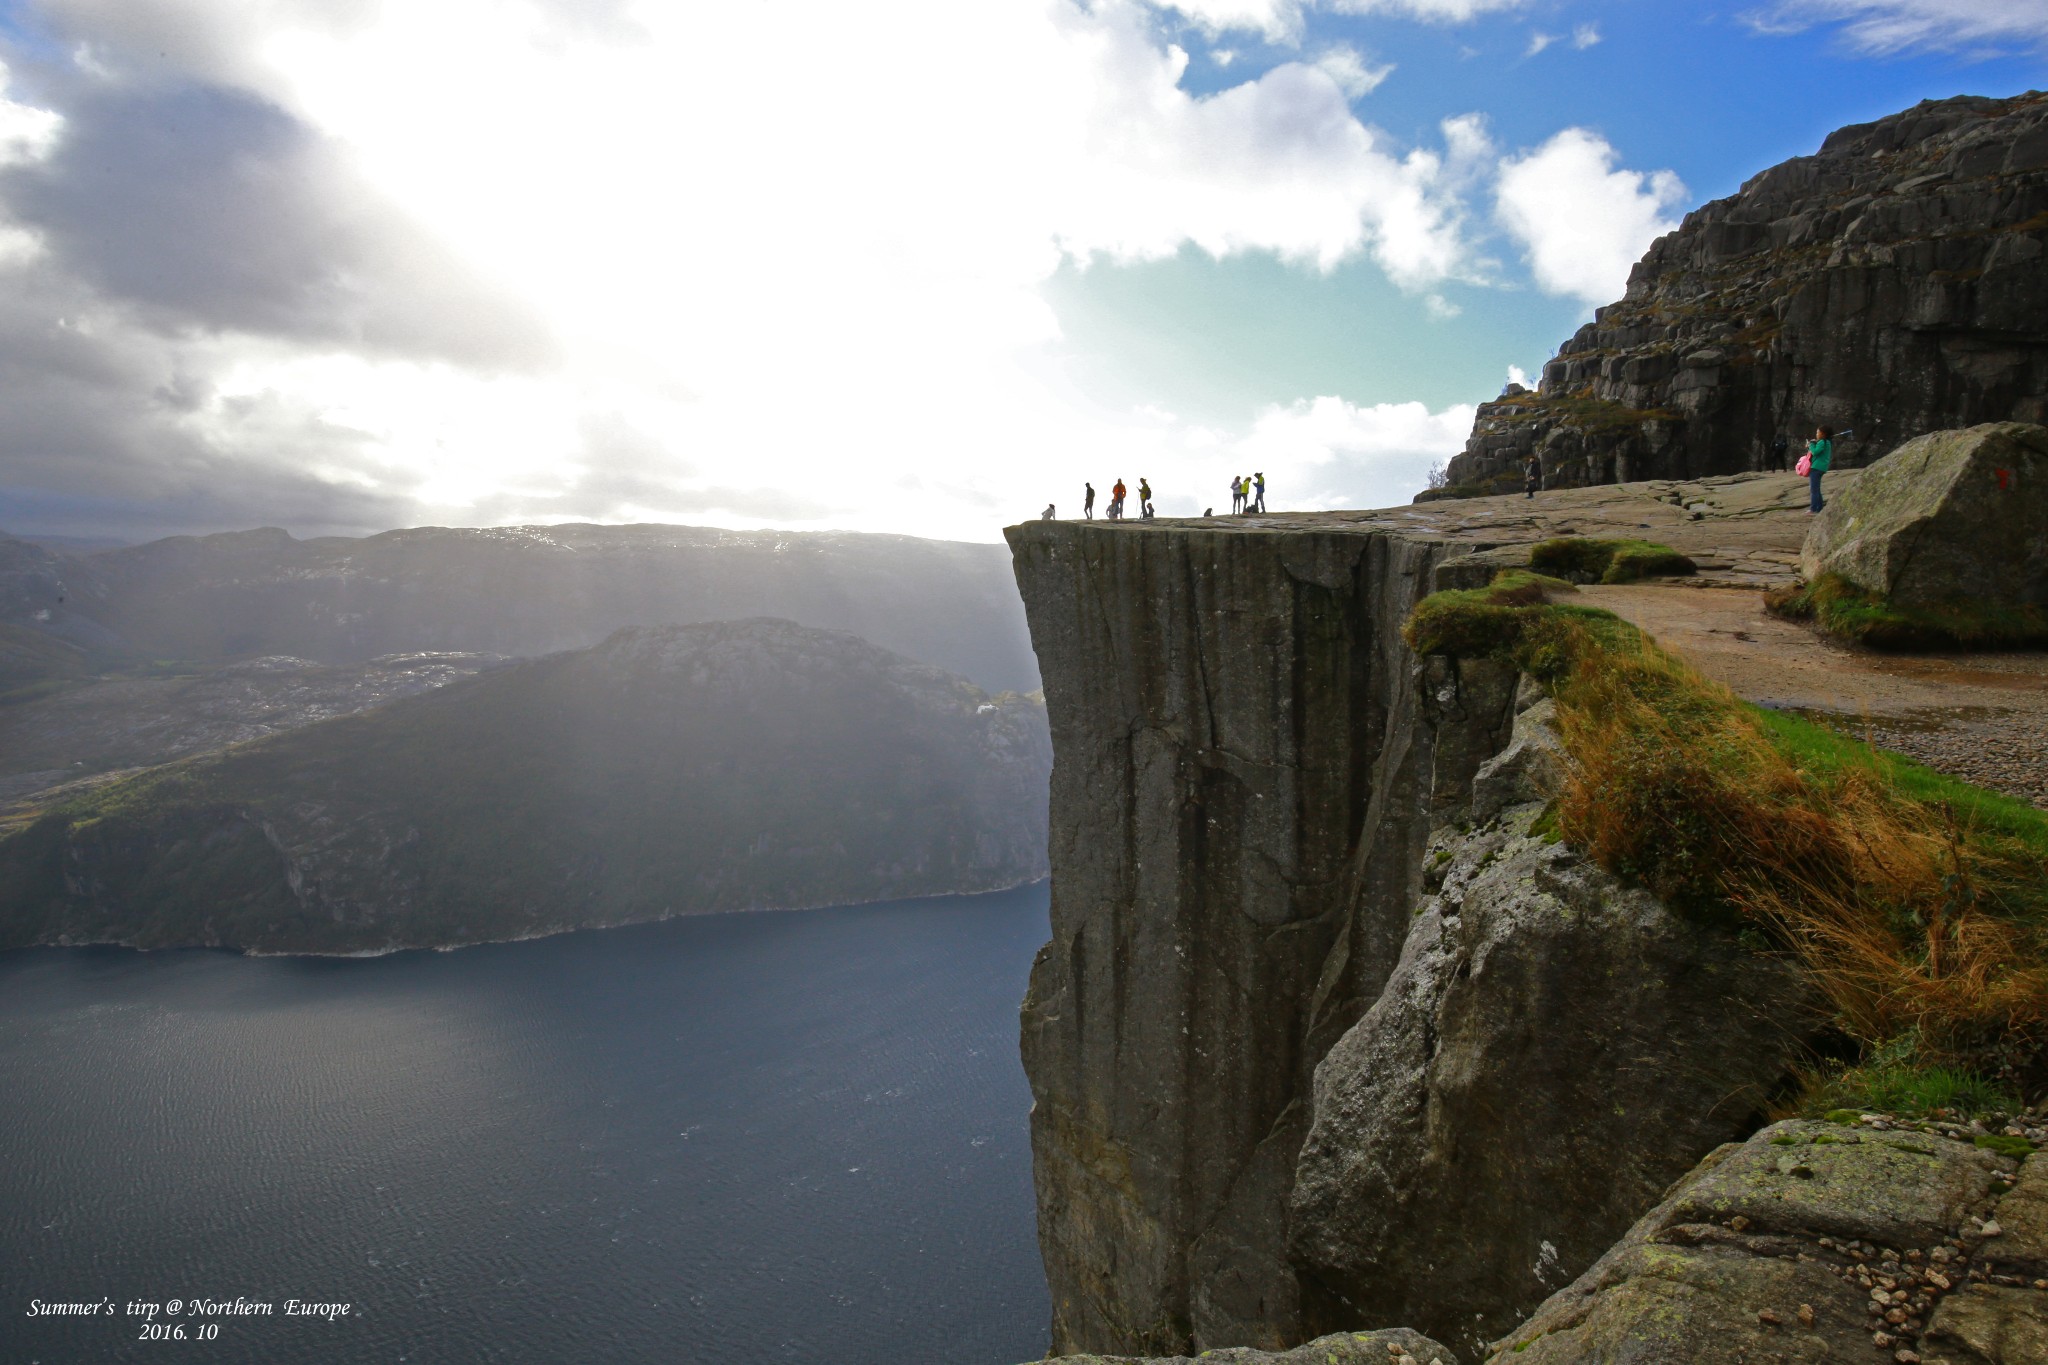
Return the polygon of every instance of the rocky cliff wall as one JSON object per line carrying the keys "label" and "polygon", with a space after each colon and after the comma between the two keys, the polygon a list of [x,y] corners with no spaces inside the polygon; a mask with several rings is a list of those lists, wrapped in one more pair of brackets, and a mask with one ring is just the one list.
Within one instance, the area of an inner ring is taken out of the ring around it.
{"label": "rocky cliff wall", "polygon": [[1517,551],[1414,515],[1119,526],[1037,522],[1008,532],[1043,674],[1054,753],[1051,798],[1052,938],[1035,965],[1022,1016],[1043,1254],[1053,1301],[1054,1351],[1167,1356],[1221,1348],[1283,1349],[1326,1333],[1400,1325],[1471,1354],[1588,1266],[1663,1190],[1717,1144],[1747,1135],[1803,1054],[1819,1015],[1795,971],[1739,942],[1732,926],[1690,922],[1600,871],[1540,828],[1560,759],[1542,690],[1503,664],[1412,655],[1398,630],[1421,595],[1495,569]]}
{"label": "rocky cliff wall", "polygon": [[1033,1134],[1043,1251],[1054,1302],[1054,1349],[1170,1354],[1195,1346],[1291,1344],[1304,1338],[1301,1291],[1286,1254],[1287,1207],[1310,1112],[1314,1065],[1375,998],[1401,952],[1434,810],[1461,802],[1472,772],[1504,743],[1515,680],[1495,666],[1434,664],[1423,688],[1397,630],[1443,560],[1476,547],[1393,533],[1095,526],[1033,522],[1008,532],[1045,685],[1055,756],[1051,800],[1052,939],[1036,963],[1023,1012],[1023,1051],[1034,1094]]}
{"label": "rocky cliff wall", "polygon": [[1515,392],[1481,407],[1467,448],[1449,465],[1449,483],[1465,492],[1518,483],[1528,453],[1543,457],[1547,487],[1702,476],[1763,468],[1774,437],[1797,444],[1819,423],[1857,433],[1840,451],[1852,464],[1875,458],[1923,432],[1986,422],[2048,420],[2048,95],[2033,93],[2008,99],[1958,97],[1832,133],[1817,153],[1764,170],[1734,195],[1696,209],[1637,263],[1623,299],[1599,311],[1543,369],[1539,392]]}

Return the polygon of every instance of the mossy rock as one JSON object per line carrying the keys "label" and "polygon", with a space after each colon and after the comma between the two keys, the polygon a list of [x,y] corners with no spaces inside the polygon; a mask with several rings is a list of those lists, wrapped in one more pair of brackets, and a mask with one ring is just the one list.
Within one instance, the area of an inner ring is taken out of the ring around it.
{"label": "mossy rock", "polygon": [[1642,540],[1569,537],[1552,539],[1536,545],[1531,553],[1531,565],[1536,571],[1577,583],[1628,583],[1651,577],[1692,575],[1698,570],[1693,560],[1667,546]]}

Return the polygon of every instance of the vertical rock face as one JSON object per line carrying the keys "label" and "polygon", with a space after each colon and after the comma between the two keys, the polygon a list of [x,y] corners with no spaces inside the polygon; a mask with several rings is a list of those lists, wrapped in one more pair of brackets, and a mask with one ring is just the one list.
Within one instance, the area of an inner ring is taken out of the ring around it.
{"label": "vertical rock face", "polygon": [[1033,1135],[1042,1246],[1054,1304],[1053,1349],[1162,1355],[1220,1345],[1283,1346],[1303,1339],[1303,1306],[1286,1250],[1287,1213],[1318,1060],[1375,998],[1401,952],[1433,813],[1464,800],[1472,772],[1504,743],[1515,679],[1497,666],[1431,663],[1421,676],[1397,629],[1453,546],[1391,533],[1092,526],[1032,522],[1007,532],[1045,683],[1055,756],[1051,801],[1052,939],[1036,963],[1023,1012],[1022,1050],[1034,1093]]}
{"label": "vertical rock face", "polygon": [[1518,716],[1511,746],[1479,771],[1464,820],[1432,841],[1424,899],[1398,966],[1380,998],[1317,1066],[1313,1125],[1297,1166],[1291,1241],[1315,1325],[1399,1321],[1449,1343],[1469,1360],[1601,1253],[1702,1153],[1754,1130],[1773,1091],[1803,1058],[1823,1013],[1798,968],[1780,956],[1747,950],[1725,926],[1686,919],[1537,830],[1558,743],[1547,699]]}
{"label": "vertical rock face", "polygon": [[1623,299],[1599,311],[1544,368],[1539,393],[1514,393],[1481,407],[1472,437],[1447,474],[1460,492],[1496,491],[1517,481],[1528,453],[1543,456],[1547,486],[1699,476],[1762,468],[1774,437],[1796,442],[1820,423],[1856,431],[1842,451],[1854,464],[1928,431],[1995,421],[2048,421],[2048,95],[2032,93],[2008,99],[1962,98],[1926,103],[1878,122],[1839,129],[1814,156],[1793,159],[1756,175],[1734,196],[1698,208],[1637,263]]}

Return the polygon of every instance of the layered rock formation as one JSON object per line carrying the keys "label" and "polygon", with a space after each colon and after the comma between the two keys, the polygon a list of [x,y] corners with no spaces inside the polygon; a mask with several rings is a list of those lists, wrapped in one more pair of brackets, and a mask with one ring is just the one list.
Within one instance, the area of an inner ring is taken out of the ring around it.
{"label": "layered rock formation", "polygon": [[1461,800],[1471,772],[1505,740],[1514,680],[1496,668],[1444,669],[1420,690],[1397,628],[1454,546],[1390,536],[1128,529],[1036,522],[1008,532],[1043,674],[1053,738],[1053,938],[1036,963],[1024,1008],[1023,1051],[1036,1102],[1032,1120],[1042,1242],[1054,1303],[1054,1349],[1173,1354],[1193,1344],[1286,1346],[1304,1338],[1299,1291],[1284,1247],[1295,1157],[1308,1127],[1313,1065],[1377,993],[1400,951],[1434,809]]}
{"label": "layered rock formation", "polygon": [[1826,508],[1803,547],[1802,566],[1809,580],[1830,572],[1899,606],[1939,608],[1963,596],[1976,603],[2016,607],[2048,607],[2048,427],[2019,423],[1999,423],[1919,437],[1879,460]]}
{"label": "layered rock formation", "polygon": [[691,913],[824,905],[1009,887],[1043,875],[1048,748],[1040,703],[1014,693],[990,696],[959,677],[890,653],[856,637],[769,619],[623,631],[597,647],[508,666],[375,708],[163,766],[80,793],[59,788],[40,817],[0,835],[0,944],[113,942],[150,947],[208,945],[282,952],[364,952],[482,942]]}
{"label": "layered rock formation", "polygon": [[[1792,1121],[1769,1126],[1745,1142],[1720,1147],[1672,1186],[1615,1247],[1511,1332],[1465,1359],[1504,1365],[1808,1365],[1840,1361],[1895,1362],[1899,1365],[2039,1365],[2048,1352],[2048,1155],[2024,1153],[2025,1143],[1960,1129],[1904,1126],[1870,1116],[1857,1123]],[[1327,1337],[1283,1355],[1223,1350],[1201,1358],[1273,1365],[1425,1360],[1436,1345],[1412,1346],[1413,1332],[1383,1330]],[[1183,1365],[1181,1360],[1148,1362],[1076,1356],[1071,1365]]]}
{"label": "layered rock formation", "polygon": [[1527,1365],[1705,1365],[1709,1362],[1897,1361],[1936,1365],[2032,1365],[2048,1356],[2048,1156],[2023,1160],[1931,1132],[1788,1121],[1715,1153],[1669,1192],[1610,1253],[1494,1347],[1489,1359]]}
{"label": "layered rock formation", "polygon": [[[1432,534],[1388,516],[1379,527],[1032,523],[1008,533],[1044,676],[1052,738],[1052,940],[1036,962],[1023,1014],[1043,1252],[1054,1302],[1054,1350],[1166,1355],[1217,1347],[1283,1348],[1326,1332],[1376,1325],[1412,1327],[1462,1352],[1507,1327],[1621,1234],[1649,1198],[1718,1143],[1745,1134],[1793,1054],[1806,1003],[1779,966],[1629,894],[1530,831],[1542,804],[1526,770],[1540,744],[1540,713],[1512,746],[1519,677],[1501,664],[1414,659],[1397,630],[1422,594],[1490,564],[1489,543]],[[1425,869],[1457,879],[1426,905]],[[1538,1098],[1568,1072],[1557,1106]]]}
{"label": "layered rock formation", "polygon": [[2048,420],[2048,95],[2033,93],[2008,99],[1962,98],[1926,103],[1875,123],[1842,128],[1816,153],[1765,170],[1734,195],[1696,209],[1636,265],[1623,299],[1598,311],[1543,369],[1539,391],[1514,393],[1481,407],[1472,436],[1447,473],[1454,492],[1501,491],[1518,484],[1527,454],[1542,456],[1547,487],[1719,474],[1763,468],[1774,438],[1797,444],[1818,424],[1855,431],[1838,457],[1853,465],[1925,432],[1988,422]]}
{"label": "layered rock formation", "polygon": [[1529,1304],[1595,1258],[1702,1153],[1750,1131],[1825,1014],[1799,969],[1781,957],[1745,949],[1724,925],[1688,921],[1541,832],[1555,740],[1548,700],[1518,716],[1513,743],[1479,771],[1462,831],[1441,830],[1427,861],[1425,898],[1385,992],[1317,1067],[1313,1125],[1298,1161],[1291,1220],[1293,1256],[1331,1319],[1418,1324],[1472,1357],[1519,1321]]}

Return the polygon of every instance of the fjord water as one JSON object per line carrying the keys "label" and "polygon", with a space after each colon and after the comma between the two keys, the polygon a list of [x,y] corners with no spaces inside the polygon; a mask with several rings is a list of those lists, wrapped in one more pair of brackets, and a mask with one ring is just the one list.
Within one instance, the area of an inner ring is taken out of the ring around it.
{"label": "fjord water", "polygon": [[[1049,1309],[1034,1238],[1024,1081],[1016,1049],[1016,1014],[1032,954],[1048,935],[1044,886],[988,895],[813,911],[701,917],[517,943],[357,960],[62,948],[0,953],[0,1360],[403,1361],[1014,1362],[1043,1354]],[[237,1299],[274,1303],[276,1317],[181,1318],[188,1340],[146,1340],[127,1303]],[[112,1300],[114,1319],[26,1316],[36,1301]],[[288,1299],[353,1304],[339,1320],[283,1316]],[[210,1320],[217,1338],[188,1339]]]}

